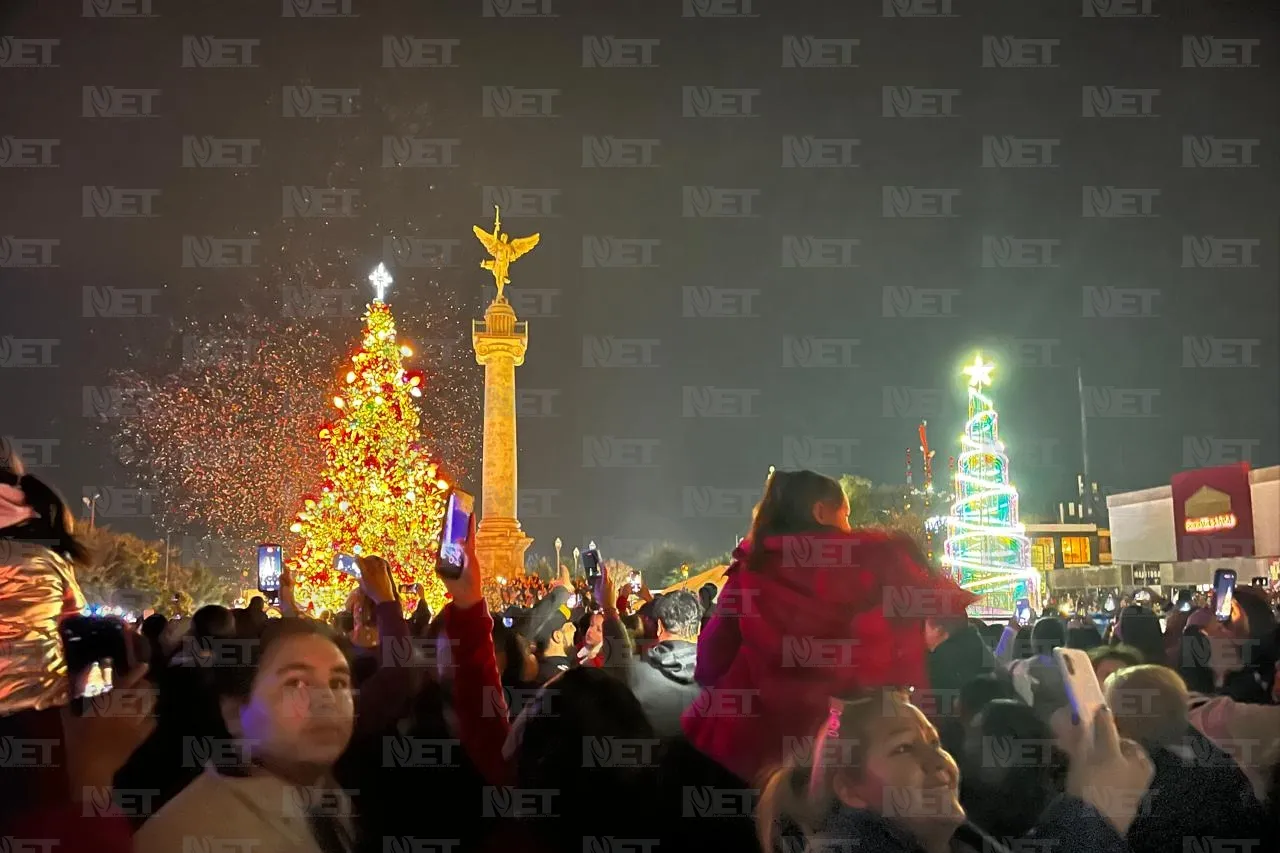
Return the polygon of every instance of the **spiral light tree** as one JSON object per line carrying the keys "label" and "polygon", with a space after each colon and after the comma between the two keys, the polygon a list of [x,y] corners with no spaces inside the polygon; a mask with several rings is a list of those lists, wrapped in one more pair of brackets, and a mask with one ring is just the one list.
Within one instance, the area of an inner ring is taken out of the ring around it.
{"label": "spiral light tree", "polygon": [[944,565],[962,587],[984,596],[973,609],[984,615],[1011,615],[1018,600],[1026,598],[1035,609],[1040,607],[1038,575],[1031,565],[1030,543],[1018,518],[1018,492],[1009,482],[1009,464],[1003,443],[999,439],[998,416],[992,401],[982,389],[989,386],[994,365],[978,356],[963,372],[968,376],[968,418],[962,438],[962,448],[955,477],[955,499],[947,523],[949,534],[945,544]]}

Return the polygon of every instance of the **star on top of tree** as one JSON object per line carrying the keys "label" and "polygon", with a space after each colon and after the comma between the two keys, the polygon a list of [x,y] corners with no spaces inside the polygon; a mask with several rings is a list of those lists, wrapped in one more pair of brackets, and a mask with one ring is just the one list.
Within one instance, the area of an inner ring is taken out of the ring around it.
{"label": "star on top of tree", "polygon": [[963,371],[969,378],[969,385],[980,389],[984,386],[988,386],[992,384],[991,373],[995,366],[993,362],[985,362],[979,353],[972,365],[966,367]]}

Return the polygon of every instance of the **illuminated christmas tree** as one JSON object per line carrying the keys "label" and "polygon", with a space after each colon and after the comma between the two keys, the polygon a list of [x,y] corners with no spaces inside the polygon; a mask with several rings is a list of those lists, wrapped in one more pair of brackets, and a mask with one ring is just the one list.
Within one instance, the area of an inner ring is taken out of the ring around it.
{"label": "illuminated christmas tree", "polygon": [[1018,518],[1018,493],[1009,481],[1009,464],[998,431],[998,416],[992,401],[982,390],[991,384],[993,365],[979,357],[963,371],[969,378],[968,413],[954,485],[955,498],[947,524],[950,533],[945,543],[944,564],[961,586],[984,596],[975,609],[987,615],[1012,614],[1016,600],[1027,597],[1033,608],[1040,608],[1038,577],[1030,561],[1030,543]]}
{"label": "illuminated christmas tree", "polygon": [[[377,294],[366,310],[363,341],[342,381],[342,392],[331,401],[341,414],[318,431],[325,445],[326,462],[317,492],[305,498],[293,530],[302,540],[290,564],[298,607],[310,613],[341,610],[358,581],[336,568],[337,555],[376,555],[386,559],[398,585],[422,584],[427,604],[437,613],[444,604],[444,589],[435,571],[448,487],[435,460],[420,445],[420,417],[414,399],[422,395],[422,375],[405,370],[402,360],[413,352],[397,342],[394,319],[382,296],[391,279],[382,265],[370,276]],[[416,607],[417,597],[401,593],[402,603],[408,613]]]}

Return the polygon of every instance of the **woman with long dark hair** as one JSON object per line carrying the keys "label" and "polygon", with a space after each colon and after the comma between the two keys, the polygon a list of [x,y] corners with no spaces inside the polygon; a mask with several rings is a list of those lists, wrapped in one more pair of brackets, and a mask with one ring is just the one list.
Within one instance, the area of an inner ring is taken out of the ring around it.
{"label": "woman with long dark hair", "polygon": [[811,471],[772,473],[748,535],[736,551],[714,616],[700,634],[695,678],[704,691],[683,716],[683,729],[691,745],[749,784],[764,769],[780,764],[789,741],[809,736],[827,711],[828,697],[862,689],[892,686],[927,688],[925,618],[962,614],[975,597],[931,573],[920,547],[906,537],[875,530],[853,530],[849,524],[849,501],[836,481]]}

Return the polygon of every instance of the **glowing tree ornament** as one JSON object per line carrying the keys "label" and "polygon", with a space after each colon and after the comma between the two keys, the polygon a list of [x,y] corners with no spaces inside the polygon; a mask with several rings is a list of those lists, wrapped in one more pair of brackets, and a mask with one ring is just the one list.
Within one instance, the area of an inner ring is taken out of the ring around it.
{"label": "glowing tree ornament", "polygon": [[963,371],[968,377],[968,413],[955,480],[955,498],[947,524],[949,535],[945,543],[944,564],[961,586],[984,596],[975,609],[988,614],[1012,614],[1017,599],[1028,598],[1033,608],[1040,608],[1038,574],[1031,566],[1030,543],[1018,518],[1018,493],[1009,481],[1009,464],[1003,443],[999,440],[997,411],[983,389],[991,384],[991,374],[995,365],[979,356]]}
{"label": "glowing tree ornament", "polygon": [[[448,487],[435,460],[420,445],[420,418],[413,398],[421,396],[422,375],[405,371],[402,360],[412,352],[397,343],[394,319],[383,298],[392,278],[381,264],[370,278],[377,296],[367,307],[362,346],[351,358],[351,367],[342,373],[342,391],[331,399],[339,418],[319,431],[327,457],[317,492],[305,498],[291,531],[300,536],[300,546],[288,565],[294,579],[294,597],[299,608],[313,614],[341,610],[358,581],[335,568],[337,555],[378,555],[386,560],[398,585],[422,584],[426,603],[437,613],[444,604],[445,591],[435,571]],[[408,613],[417,606],[417,596],[402,593],[400,600]]]}

